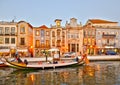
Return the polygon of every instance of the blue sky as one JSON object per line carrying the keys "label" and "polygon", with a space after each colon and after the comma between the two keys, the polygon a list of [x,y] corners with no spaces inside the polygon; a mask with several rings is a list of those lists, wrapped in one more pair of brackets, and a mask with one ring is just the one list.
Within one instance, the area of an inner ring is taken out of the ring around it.
{"label": "blue sky", "polygon": [[23,20],[30,23],[31,25],[35,27],[43,25],[43,24],[49,27],[50,27],[50,24],[54,25],[55,24],[54,21],[56,19],[62,19],[62,25],[64,26],[66,21],[69,21],[71,17],[72,19],[73,17],[77,19],[78,19],[78,23],[81,22],[83,23],[81,24],[85,24],[85,22],[89,19],[93,19],[97,18],[98,19],[103,19],[118,22],[120,23],[120,0],[0,0],[0,21],[10,21],[16,17],[15,21],[18,21]]}

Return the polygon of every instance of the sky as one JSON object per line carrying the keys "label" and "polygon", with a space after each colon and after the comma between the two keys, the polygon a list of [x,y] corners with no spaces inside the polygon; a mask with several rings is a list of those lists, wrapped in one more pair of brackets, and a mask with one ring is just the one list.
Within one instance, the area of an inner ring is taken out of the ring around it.
{"label": "sky", "polygon": [[51,23],[53,25],[55,25],[54,19],[60,19],[63,21],[61,22],[63,26],[65,25],[66,21],[70,22],[70,18],[76,18],[78,23],[80,23],[80,22],[84,25],[87,21],[89,19],[101,19],[113,21],[118,22],[120,23],[120,0],[0,0],[0,21],[12,21],[13,19],[17,22],[22,20],[27,22],[31,24],[32,26],[37,27],[44,25],[50,27]]}

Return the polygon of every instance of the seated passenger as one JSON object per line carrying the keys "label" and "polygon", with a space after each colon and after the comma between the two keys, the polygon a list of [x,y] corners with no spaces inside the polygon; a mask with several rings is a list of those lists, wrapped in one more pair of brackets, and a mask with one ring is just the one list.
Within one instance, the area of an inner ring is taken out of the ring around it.
{"label": "seated passenger", "polygon": [[28,62],[25,58],[24,62],[27,66]]}

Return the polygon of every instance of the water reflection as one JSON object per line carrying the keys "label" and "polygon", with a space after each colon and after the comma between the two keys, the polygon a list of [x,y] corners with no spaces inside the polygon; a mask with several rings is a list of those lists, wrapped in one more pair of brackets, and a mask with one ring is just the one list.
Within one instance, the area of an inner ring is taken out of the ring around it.
{"label": "water reflection", "polygon": [[24,71],[12,69],[13,68],[1,68],[0,71],[0,85],[119,85],[120,83],[120,62],[110,61],[111,62],[106,61],[108,62],[93,62],[89,64],[91,65],[86,65],[78,67],[72,68],[57,69],[43,70],[42,70]]}

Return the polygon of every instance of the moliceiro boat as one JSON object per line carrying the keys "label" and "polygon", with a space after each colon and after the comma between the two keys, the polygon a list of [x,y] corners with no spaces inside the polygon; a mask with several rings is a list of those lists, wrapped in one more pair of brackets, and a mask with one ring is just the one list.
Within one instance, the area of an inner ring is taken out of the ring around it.
{"label": "moliceiro boat", "polygon": [[46,62],[42,62],[30,63],[31,64],[27,63],[29,64],[21,63],[14,62],[8,61],[10,60],[5,58],[6,62],[5,64],[8,66],[18,69],[52,69],[65,67],[78,66],[84,64],[84,62],[83,61],[79,62],[75,61],[77,60],[65,61],[59,61],[51,63]]}

